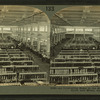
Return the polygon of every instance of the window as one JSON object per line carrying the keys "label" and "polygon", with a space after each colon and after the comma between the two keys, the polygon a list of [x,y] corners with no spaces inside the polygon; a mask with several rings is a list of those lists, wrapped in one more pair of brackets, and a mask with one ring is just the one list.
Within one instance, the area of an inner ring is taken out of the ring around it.
{"label": "window", "polygon": [[81,28],[77,29],[74,30],[78,31],[83,31],[83,29],[79,29]]}
{"label": "window", "polygon": [[44,26],[40,26],[39,29],[39,31],[44,31]]}
{"label": "window", "polygon": [[21,28],[21,31],[23,31],[23,28]]}
{"label": "window", "polygon": [[84,30],[86,31],[92,31],[92,29],[91,28],[87,28],[87,29]]}
{"label": "window", "polygon": [[47,33],[47,26],[45,26],[45,30]]}
{"label": "window", "polygon": [[74,28],[67,28],[66,31],[74,31]]}
{"label": "window", "polygon": [[28,31],[32,30],[30,29],[32,28],[28,28]]}
{"label": "window", "polygon": [[38,31],[38,27],[35,27],[35,31]]}
{"label": "window", "polygon": [[3,28],[3,30],[10,30],[10,28]]}
{"label": "window", "polygon": [[32,31],[35,31],[35,28],[33,26]]}

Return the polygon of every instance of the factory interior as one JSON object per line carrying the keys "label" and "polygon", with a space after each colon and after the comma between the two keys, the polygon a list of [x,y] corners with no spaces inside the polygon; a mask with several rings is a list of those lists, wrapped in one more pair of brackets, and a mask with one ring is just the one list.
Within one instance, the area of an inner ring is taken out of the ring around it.
{"label": "factory interior", "polygon": [[100,83],[100,6],[71,6],[64,8],[55,13],[53,17],[51,19],[51,31],[50,48],[51,52],[50,54],[51,58],[50,65],[50,83],[59,84],[87,84]]}
{"label": "factory interior", "polygon": [[49,81],[49,71],[50,53],[50,21],[47,16],[44,12],[36,8],[31,5],[30,6],[26,5],[25,6],[23,5],[0,5],[0,83],[19,83],[24,84],[25,82],[28,83],[37,83],[41,84]]}

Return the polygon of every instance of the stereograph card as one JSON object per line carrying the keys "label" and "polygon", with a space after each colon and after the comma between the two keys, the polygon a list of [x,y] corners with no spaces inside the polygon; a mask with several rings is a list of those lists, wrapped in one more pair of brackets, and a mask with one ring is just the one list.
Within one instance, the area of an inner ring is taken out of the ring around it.
{"label": "stereograph card", "polygon": [[21,95],[19,94],[26,95],[38,95],[36,94],[49,95],[55,94],[57,95],[61,94],[66,95],[100,95],[100,6],[98,5],[87,4],[81,5],[68,4],[64,3],[61,6],[60,2],[58,5],[54,3],[50,5],[49,3],[45,4],[36,4],[31,2],[31,4],[7,4],[0,4],[0,95]]}

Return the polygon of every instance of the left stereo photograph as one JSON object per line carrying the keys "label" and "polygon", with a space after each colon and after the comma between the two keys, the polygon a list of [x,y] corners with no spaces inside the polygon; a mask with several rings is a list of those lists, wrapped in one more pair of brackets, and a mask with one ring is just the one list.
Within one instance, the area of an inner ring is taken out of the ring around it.
{"label": "left stereo photograph", "polygon": [[48,17],[44,12],[33,6],[23,5],[24,6],[18,5],[0,5],[0,86],[19,85],[31,85],[35,86],[43,84],[49,84],[49,74],[50,56],[50,21]]}

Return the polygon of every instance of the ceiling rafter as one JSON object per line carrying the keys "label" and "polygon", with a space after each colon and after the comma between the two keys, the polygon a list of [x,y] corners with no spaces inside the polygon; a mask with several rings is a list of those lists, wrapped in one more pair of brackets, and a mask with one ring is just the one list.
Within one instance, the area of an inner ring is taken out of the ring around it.
{"label": "ceiling rafter", "polygon": [[72,24],[67,20],[65,20],[58,15],[56,14],[54,15],[64,22],[72,26]]}
{"label": "ceiling rafter", "polygon": [[38,12],[40,13],[33,14],[27,17],[23,18],[19,20],[14,21],[13,23],[16,22],[14,23],[19,22],[20,22],[24,20],[25,22],[25,19],[31,18],[44,12]]}
{"label": "ceiling rafter", "polygon": [[[100,16],[99,18],[100,14],[100,6],[71,6],[73,7],[68,7],[59,11],[56,13],[60,18],[59,17],[59,21],[58,18],[55,16],[53,16],[51,20],[53,25],[54,22],[54,24],[58,23],[57,24],[59,23],[61,26],[65,25],[65,21],[67,21],[66,25],[68,26],[68,22],[70,22],[69,26],[92,26],[90,25],[94,26],[92,25],[96,26],[95,25],[97,26],[97,24],[99,28],[100,24]],[[62,14],[64,16],[60,17],[60,15]],[[84,22],[82,23],[80,25],[80,22]],[[63,18],[64,21],[62,21]]]}
{"label": "ceiling rafter", "polygon": [[[28,24],[34,22],[34,20],[37,22],[42,22],[43,21],[48,22],[48,19],[44,12],[43,12],[36,8],[28,6],[24,6],[14,5],[0,5],[0,24],[3,25],[21,25]],[[36,16],[38,17],[35,17]]]}

